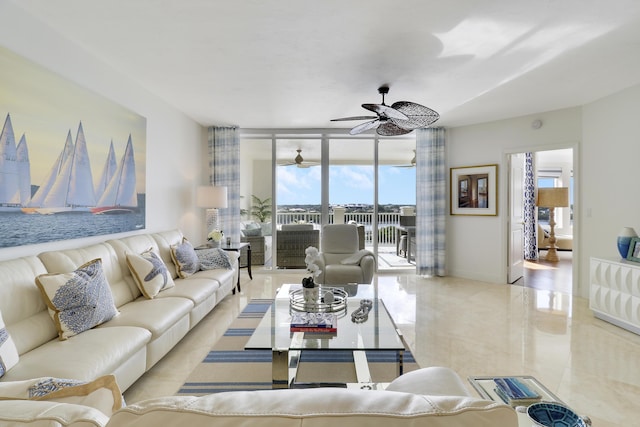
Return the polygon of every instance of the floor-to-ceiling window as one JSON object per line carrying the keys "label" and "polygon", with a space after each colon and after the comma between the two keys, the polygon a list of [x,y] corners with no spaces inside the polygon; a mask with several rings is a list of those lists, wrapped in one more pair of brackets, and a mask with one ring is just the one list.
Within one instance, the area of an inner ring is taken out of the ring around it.
{"label": "floor-to-ceiling window", "polygon": [[[304,228],[312,227],[321,231],[322,224],[353,221],[366,227],[366,247],[378,253],[386,251],[394,256],[396,247],[394,227],[398,222],[401,207],[415,207],[415,135],[411,134],[400,137],[382,138],[372,133],[351,136],[346,131],[326,130],[311,130],[307,132],[299,130],[242,130],[241,135],[241,181],[245,181],[245,170],[251,178],[251,183],[241,183],[243,208],[250,212],[252,196],[256,191],[256,186],[260,188],[260,198],[266,197],[266,186],[270,189],[273,213],[270,220],[273,233],[272,266],[279,269],[277,253],[277,231],[290,224],[305,224]],[[246,216],[245,221],[256,220]]]}

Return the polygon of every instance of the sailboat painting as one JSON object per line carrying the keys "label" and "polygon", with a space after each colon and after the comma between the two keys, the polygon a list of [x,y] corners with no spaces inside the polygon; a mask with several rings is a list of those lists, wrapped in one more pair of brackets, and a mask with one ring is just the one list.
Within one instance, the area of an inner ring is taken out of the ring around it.
{"label": "sailboat painting", "polygon": [[0,47],[0,115],[2,126],[0,132],[0,248],[119,233],[144,229],[146,225],[146,195],[145,186],[146,152],[146,119],[132,111],[121,106],[5,49]]}

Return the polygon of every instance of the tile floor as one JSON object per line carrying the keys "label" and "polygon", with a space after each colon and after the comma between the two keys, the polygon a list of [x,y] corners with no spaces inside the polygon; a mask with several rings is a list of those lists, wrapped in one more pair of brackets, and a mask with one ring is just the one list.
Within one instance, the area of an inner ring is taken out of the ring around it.
{"label": "tile floor", "polygon": [[[383,299],[421,366],[449,366],[465,378],[472,375],[533,375],[564,401],[582,414],[588,414],[596,427],[639,425],[640,412],[640,336],[594,318],[585,299],[552,290],[514,285],[491,284],[455,278],[421,278],[412,273],[396,274],[381,273],[375,277],[373,285],[379,297]],[[130,403],[152,397],[174,394],[194,367],[203,359],[208,350],[251,298],[272,298],[281,283],[299,283],[304,272],[271,273],[255,270],[251,282],[242,269],[242,293],[226,298],[164,358],[125,393],[125,400]]]}

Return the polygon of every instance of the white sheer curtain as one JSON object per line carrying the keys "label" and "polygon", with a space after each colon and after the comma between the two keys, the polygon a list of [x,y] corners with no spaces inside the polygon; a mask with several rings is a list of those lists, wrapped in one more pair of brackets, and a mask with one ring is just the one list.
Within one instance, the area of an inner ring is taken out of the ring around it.
{"label": "white sheer curtain", "polygon": [[416,141],[416,237],[416,274],[423,276],[445,276],[445,226],[447,195],[446,188],[445,128],[426,128],[417,130]]}
{"label": "white sheer curtain", "polygon": [[208,132],[209,162],[209,180],[212,185],[227,187],[228,195],[228,208],[220,210],[220,224],[225,236],[235,241],[240,241],[240,144],[239,131],[237,127],[209,127]]}

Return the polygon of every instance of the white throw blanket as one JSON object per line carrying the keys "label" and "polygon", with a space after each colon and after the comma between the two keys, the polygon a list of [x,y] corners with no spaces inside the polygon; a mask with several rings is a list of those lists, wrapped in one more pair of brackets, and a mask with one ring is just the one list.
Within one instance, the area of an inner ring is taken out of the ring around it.
{"label": "white throw blanket", "polygon": [[342,260],[340,264],[349,265],[358,265],[363,257],[369,255],[374,256],[374,255],[371,251],[364,249],[362,249],[357,252]]}

